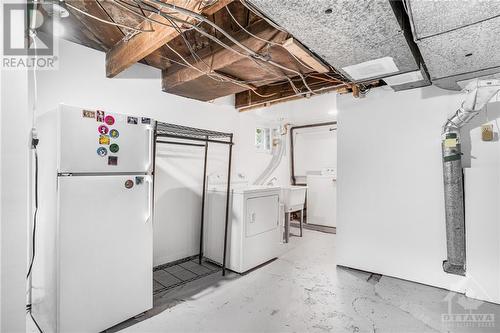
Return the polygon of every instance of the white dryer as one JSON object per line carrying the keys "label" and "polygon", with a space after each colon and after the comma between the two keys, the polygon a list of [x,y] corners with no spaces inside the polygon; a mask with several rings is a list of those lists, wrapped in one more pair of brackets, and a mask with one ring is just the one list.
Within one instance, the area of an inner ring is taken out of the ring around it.
{"label": "white dryer", "polygon": [[[243,176],[232,184],[230,200],[230,205],[226,264],[227,268],[238,273],[243,273],[277,257],[281,246],[280,237],[279,213],[280,207],[279,199],[281,187],[257,186],[249,185]],[[224,239],[226,194],[226,185],[219,175],[209,177],[208,182],[207,197],[205,215],[204,240],[204,256],[212,261],[222,264]]]}

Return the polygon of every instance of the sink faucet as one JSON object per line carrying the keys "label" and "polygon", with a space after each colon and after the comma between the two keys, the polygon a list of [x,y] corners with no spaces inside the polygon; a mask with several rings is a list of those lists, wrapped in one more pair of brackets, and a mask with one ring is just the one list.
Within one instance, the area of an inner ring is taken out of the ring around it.
{"label": "sink faucet", "polygon": [[278,180],[276,179],[278,178],[274,177],[272,179],[268,181],[266,185],[269,186],[274,186],[274,182]]}

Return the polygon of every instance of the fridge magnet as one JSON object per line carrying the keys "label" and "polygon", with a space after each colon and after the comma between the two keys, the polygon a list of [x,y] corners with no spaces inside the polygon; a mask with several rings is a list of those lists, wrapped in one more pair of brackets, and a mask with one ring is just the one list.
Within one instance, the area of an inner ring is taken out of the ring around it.
{"label": "fridge magnet", "polygon": [[135,179],[136,186],[137,185],[139,185],[144,183],[144,177],[140,176],[136,176]]}
{"label": "fridge magnet", "polygon": [[141,119],[141,123],[144,124],[149,124],[151,123],[151,119],[146,117],[142,117]]}
{"label": "fridge magnet", "polygon": [[99,147],[97,150],[97,154],[102,157],[106,156],[107,154],[107,149],[104,147]]}
{"label": "fridge magnet", "polygon": [[98,132],[101,134],[107,134],[109,130],[107,126],[105,125],[100,125],[98,128]]}
{"label": "fridge magnet", "polygon": [[103,122],[104,120],[104,111],[98,111],[100,110],[96,111],[96,121],[99,122]]}
{"label": "fridge magnet", "polygon": [[129,189],[133,187],[134,186],[134,182],[133,181],[129,179],[130,180],[126,180],[125,184],[125,188]]}
{"label": "fridge magnet", "polygon": [[104,145],[109,145],[110,143],[110,137],[106,135],[100,135],[99,140],[99,144]]}
{"label": "fridge magnet", "polygon": [[108,115],[108,116],[105,117],[104,120],[107,125],[113,125],[115,122],[115,120],[113,116]]}
{"label": "fridge magnet", "polygon": [[117,138],[119,137],[119,133],[118,130],[114,129],[111,129],[109,133],[109,135],[113,138]]}
{"label": "fridge magnet", "polygon": [[127,117],[127,123],[130,124],[134,124],[134,125],[138,124],[138,118],[136,117],[129,117],[131,116]]}
{"label": "fridge magnet", "polygon": [[115,143],[113,144],[111,144],[109,148],[109,150],[113,153],[117,153],[119,150],[119,145]]}
{"label": "fridge magnet", "polygon": [[82,112],[82,116],[85,118],[95,118],[95,116],[96,116],[94,111],[87,110],[83,110]]}
{"label": "fridge magnet", "polygon": [[118,162],[118,157],[116,156],[108,156],[108,165],[111,165],[116,166]]}

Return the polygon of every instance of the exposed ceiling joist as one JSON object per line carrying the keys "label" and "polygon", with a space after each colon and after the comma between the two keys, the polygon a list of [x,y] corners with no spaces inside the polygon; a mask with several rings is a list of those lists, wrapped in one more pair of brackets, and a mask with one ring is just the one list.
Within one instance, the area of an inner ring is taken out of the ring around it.
{"label": "exposed ceiling joist", "polygon": [[[88,28],[100,40],[102,47],[106,50],[110,49],[113,45],[119,42],[124,36],[120,29],[115,26],[107,24],[97,25],[95,20],[71,8],[67,8],[72,15],[80,20],[84,26]],[[75,0],[67,0],[67,3],[88,14],[103,20],[109,20],[109,15],[101,6],[97,1]]]}
{"label": "exposed ceiling joist", "polygon": [[[311,95],[302,82],[296,78],[296,87],[303,91],[303,93],[297,94],[291,86],[289,82],[284,82],[280,84],[274,85],[263,86],[256,89],[257,95],[255,92],[250,90],[236,94],[235,103],[235,107],[241,111],[245,111],[259,107],[265,106],[279,102],[306,97]],[[338,81],[338,83],[326,76],[322,76],[318,75],[310,76],[306,78],[308,84],[314,92],[319,94],[333,90],[350,87],[350,85]]]}
{"label": "exposed ceiling joist", "polygon": [[328,67],[325,65],[300,43],[293,38],[289,38],[284,44],[283,42],[283,47],[289,51],[290,53],[294,55],[304,63],[319,73],[326,73],[330,71]]}
{"label": "exposed ceiling joist", "polygon": [[[107,77],[113,77],[137,62],[146,57],[179,35],[178,31],[174,27],[145,21],[139,25],[139,28],[145,28],[154,30],[154,32],[140,33],[127,40],[123,39],[118,42],[114,47],[107,52],[106,57],[106,73]],[[170,0],[169,3],[175,5],[185,8],[197,13],[207,14],[206,12],[199,8],[199,1],[194,1],[187,4],[184,0]],[[219,1],[207,8],[207,13],[214,13],[227,5],[228,1]],[[168,24],[168,20],[159,15],[155,15],[155,20]],[[185,15],[180,14],[176,16],[183,20],[190,21],[193,20]]]}
{"label": "exposed ceiling joist", "polygon": [[[205,76],[207,72],[215,72],[232,65],[245,58],[240,55],[228,49],[218,46],[215,48],[210,47],[197,52],[203,61],[197,61],[191,57],[186,59],[189,63],[196,64],[196,68],[179,66],[173,66],[168,69],[163,71],[163,79],[162,86],[164,91],[170,92],[176,87]],[[283,32],[278,32],[264,21],[261,20],[250,26],[247,30],[264,40],[269,40],[276,43],[281,43],[286,39],[287,34]],[[249,48],[255,50],[259,50],[266,46],[266,42],[255,38],[243,31],[238,31],[233,37],[239,42]],[[210,68],[206,68],[206,64],[210,64]],[[226,39],[224,43],[231,44]]]}

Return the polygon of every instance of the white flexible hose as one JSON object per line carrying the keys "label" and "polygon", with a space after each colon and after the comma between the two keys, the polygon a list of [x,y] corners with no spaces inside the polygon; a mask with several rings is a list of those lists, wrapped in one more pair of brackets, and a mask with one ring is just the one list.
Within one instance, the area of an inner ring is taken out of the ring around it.
{"label": "white flexible hose", "polygon": [[263,185],[269,178],[279,165],[282,159],[285,149],[286,145],[285,144],[285,136],[282,135],[279,141],[277,149],[278,153],[273,155],[272,159],[268,165],[256,180],[253,185]]}

